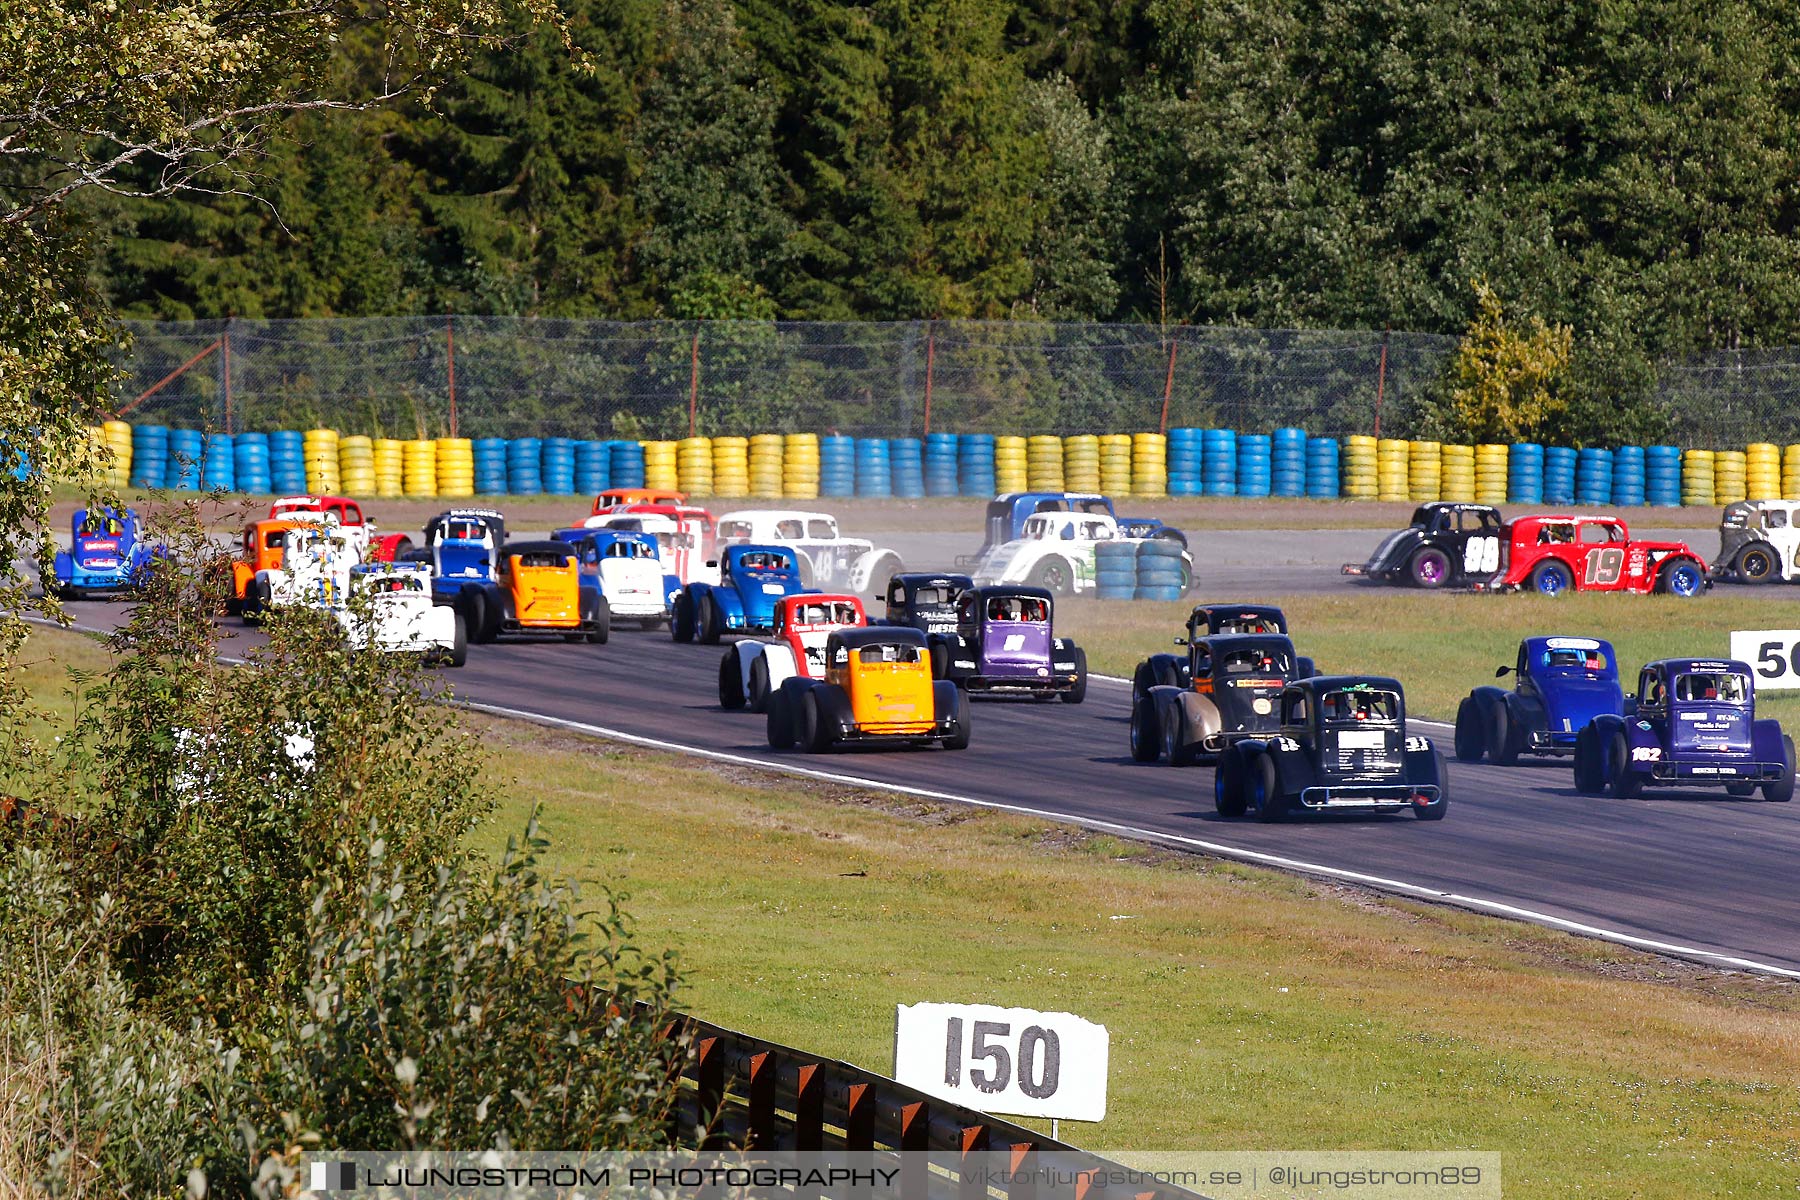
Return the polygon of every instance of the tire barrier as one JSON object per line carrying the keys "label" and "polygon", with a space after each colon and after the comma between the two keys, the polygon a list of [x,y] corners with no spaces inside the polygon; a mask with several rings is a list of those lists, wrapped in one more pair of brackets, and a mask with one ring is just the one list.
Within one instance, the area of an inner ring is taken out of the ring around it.
{"label": "tire barrier", "polygon": [[1684,505],[1702,505],[1711,507],[1716,505],[1715,491],[1714,456],[1711,450],[1687,450],[1682,457],[1681,500]]}
{"label": "tire barrier", "polygon": [[1134,598],[1141,600],[1166,601],[1179,600],[1186,592],[1189,581],[1187,568],[1182,557],[1183,547],[1171,539],[1154,538],[1136,543],[1136,583]]}
{"label": "tire barrier", "polygon": [[1490,443],[1475,446],[1475,500],[1480,503],[1498,506],[1506,503],[1509,495],[1509,451],[1507,445]]}
{"label": "tire barrier", "polygon": [[1510,502],[1538,505],[1544,502],[1544,446],[1534,443],[1514,443],[1508,450],[1506,495]]}
{"label": "tire barrier", "polygon": [[1375,499],[1379,496],[1378,443],[1376,438],[1364,435],[1353,435],[1345,439],[1342,461],[1342,495],[1359,499]]}
{"label": "tire barrier", "polygon": [[1377,476],[1378,498],[1383,501],[1405,501],[1410,499],[1409,467],[1410,461],[1410,450],[1407,441],[1392,439],[1381,439],[1378,444]]}
{"label": "tire barrier", "polygon": [[1066,491],[1082,493],[1101,493],[1100,451],[1099,438],[1094,435],[1076,435],[1065,439],[1063,446],[1063,478]]}
{"label": "tire barrier", "polygon": [[1134,598],[1137,586],[1137,552],[1135,544],[1125,541],[1097,543],[1095,548],[1096,558],[1096,597],[1105,600],[1129,600]]}
{"label": "tire barrier", "polygon": [[1162,434],[1143,433],[1132,435],[1132,473],[1131,496],[1143,498],[1158,498],[1167,495],[1167,436]]}
{"label": "tire barrier", "polygon": [[1000,493],[996,465],[996,438],[991,434],[964,434],[958,440],[958,477],[961,494],[968,496],[990,497]]}
{"label": "tire barrier", "polygon": [[[399,439],[389,438],[378,438],[373,440],[374,481],[375,495],[380,498],[398,498],[404,496],[405,460],[405,442]],[[505,483],[504,464],[504,444],[501,445],[500,490],[504,490]]]}
{"label": "tire barrier", "polygon": [[1647,460],[1645,447],[1623,446],[1612,451],[1612,478],[1611,503],[1616,506],[1641,506],[1645,503],[1646,493],[1645,473]]}
{"label": "tire barrier", "polygon": [[712,439],[713,495],[726,498],[741,498],[749,495],[748,439],[743,437],[717,437]]}
{"label": "tire barrier", "polygon": [[437,478],[437,495],[453,499],[466,499],[475,496],[475,477],[472,441],[464,438],[436,438]]}
{"label": "tire barrier", "polygon": [[1202,466],[1204,454],[1203,430],[1191,427],[1182,427],[1168,431],[1168,494],[1173,497],[1198,496],[1202,491]]}
{"label": "tire barrier", "polygon": [[1340,458],[1341,450],[1339,442],[1332,438],[1307,438],[1304,451],[1305,473],[1304,494],[1310,498],[1337,498],[1342,492],[1342,483]]}
{"label": "tire barrier", "polygon": [[90,428],[90,439],[94,442],[101,469],[100,477],[103,486],[116,490],[129,486],[134,452],[133,430],[127,422],[113,420]]}
{"label": "tire barrier", "polygon": [[1781,452],[1777,446],[1767,443],[1753,443],[1746,448],[1746,497],[1753,500],[1781,499],[1782,493]]}
{"label": "tire barrier", "polygon": [[269,442],[267,433],[253,432],[237,434],[234,441],[234,468],[237,491],[255,496],[272,493],[269,463]]}
{"label": "tire barrier", "polygon": [[611,442],[604,440],[583,440],[575,444],[575,494],[592,497],[610,487]]}
{"label": "tire barrier", "polygon": [[1714,453],[1714,496],[1716,505],[1726,505],[1746,499],[1747,457],[1744,452],[1720,450]]}
{"label": "tire barrier", "polygon": [[544,495],[574,495],[574,478],[575,466],[573,442],[569,438],[543,438],[539,444],[539,479]]}
{"label": "tire barrier", "polygon": [[1582,505],[1605,505],[1611,503],[1613,484],[1613,461],[1610,451],[1593,448],[1584,448],[1578,451],[1575,490],[1575,503]]}
{"label": "tire barrier", "polygon": [[1444,444],[1440,452],[1440,498],[1448,501],[1474,502],[1476,493],[1476,462],[1474,445],[1462,444]]}
{"label": "tire barrier", "polygon": [[680,489],[677,442],[671,441],[645,441],[640,443],[644,466],[643,486],[652,489]]}
{"label": "tire barrier", "polygon": [[758,499],[778,499],[784,495],[784,438],[778,434],[759,434],[749,438],[748,470],[749,494]]}
{"label": "tire barrier", "polygon": [[1577,454],[1574,449],[1565,447],[1546,447],[1544,451],[1543,474],[1543,503],[1561,505],[1573,504],[1575,497]]}
{"label": "tire barrier", "polygon": [[635,441],[619,440],[612,443],[609,486],[613,488],[640,488],[646,485],[647,471],[643,445]]}
{"label": "tire barrier", "polygon": [[[715,483],[712,444],[709,438],[690,437],[675,443],[676,484],[672,484],[691,498],[706,498],[714,495]],[[653,445],[659,443],[648,443],[646,449]],[[653,482],[649,486],[661,486]]]}
{"label": "tire barrier", "polygon": [[849,436],[830,435],[820,439],[818,494],[825,497],[850,497],[856,493],[856,453],[855,440]]}
{"label": "tire barrier", "polygon": [[960,494],[960,476],[959,437],[954,434],[937,433],[927,435],[924,440],[923,465],[925,495],[931,497],[954,497]]}
{"label": "tire barrier", "polygon": [[276,494],[303,494],[307,489],[304,434],[298,431],[276,431],[269,434],[271,480]]}
{"label": "tire barrier", "polygon": [[316,494],[334,494],[341,492],[341,480],[339,472],[339,433],[334,429],[316,428],[307,431],[304,436],[304,459],[306,483],[304,491]]}
{"label": "tire barrier", "polygon": [[163,487],[169,455],[169,430],[163,425],[138,425],[132,430],[133,456],[129,479],[130,487],[157,489]]}
{"label": "tire barrier", "polygon": [[437,491],[437,444],[429,439],[413,439],[403,442],[403,490],[407,497],[433,497]]}
{"label": "tire barrier", "polygon": [[1026,438],[1014,436],[996,436],[993,440],[993,466],[996,494],[1027,491],[1028,487]]}
{"label": "tire barrier", "polygon": [[340,484],[345,495],[360,498],[376,496],[377,490],[377,469],[373,439],[362,435],[343,435],[339,441],[339,472]]}
{"label": "tire barrier", "polygon": [[1304,430],[1296,428],[1280,428],[1273,431],[1271,447],[1271,495],[1283,497],[1299,497],[1307,494],[1307,436]]}
{"label": "tire barrier", "polygon": [[1415,502],[1439,500],[1442,492],[1441,443],[1429,441],[1412,441],[1408,449],[1408,497]]}
{"label": "tire barrier", "polygon": [[791,499],[814,499],[822,495],[822,443],[817,434],[799,433],[786,435],[784,441],[783,495]]}
{"label": "tire barrier", "polygon": [[1066,491],[1064,484],[1064,460],[1062,439],[1054,436],[1034,436],[1027,439],[1026,463],[1027,471],[1027,491]]}
{"label": "tire barrier", "polygon": [[171,430],[169,436],[169,458],[165,476],[165,486],[176,491],[198,491],[200,486],[201,466],[203,451],[203,435],[197,430]]}
{"label": "tire barrier", "polygon": [[1784,499],[1800,500],[1800,445],[1789,445],[1784,449],[1782,461],[1782,494]]}
{"label": "tire barrier", "polygon": [[1237,495],[1245,497],[1264,497],[1271,494],[1272,474],[1271,456],[1273,439],[1268,435],[1240,434],[1236,439],[1236,483]]}
{"label": "tire barrier", "polygon": [[898,498],[913,499],[922,498],[925,494],[923,458],[923,446],[919,439],[909,438],[897,438],[889,441],[890,483],[892,495]]}
{"label": "tire barrier", "polygon": [[[473,441],[473,457],[476,479],[476,488],[479,493],[487,495],[505,494],[507,487],[507,440],[498,438],[484,438]],[[383,482],[378,477],[378,486]]]}
{"label": "tire barrier", "polygon": [[887,439],[858,438],[855,444],[855,493],[860,497],[886,498],[892,495],[891,461]]}
{"label": "tire barrier", "polygon": [[507,445],[507,493],[515,495],[540,495],[543,490],[541,474],[541,441],[535,438],[511,439]]}
{"label": "tire barrier", "polygon": [[1100,489],[1103,494],[1114,496],[1129,494],[1131,488],[1132,454],[1132,440],[1129,434],[1112,434],[1100,436]]}
{"label": "tire barrier", "polygon": [[1676,507],[1682,503],[1682,473],[1680,448],[1671,446],[1651,446],[1645,453],[1645,499],[1648,504],[1667,507]]}

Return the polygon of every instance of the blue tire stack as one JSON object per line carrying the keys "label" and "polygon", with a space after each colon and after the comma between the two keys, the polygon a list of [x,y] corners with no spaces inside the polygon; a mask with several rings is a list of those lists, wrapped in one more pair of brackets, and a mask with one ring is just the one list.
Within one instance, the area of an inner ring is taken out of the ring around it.
{"label": "blue tire stack", "polygon": [[299,431],[276,431],[269,434],[269,455],[272,489],[275,493],[290,494],[305,494],[306,482],[304,455],[304,434]]}
{"label": "blue tire stack", "polygon": [[1203,494],[1209,496],[1231,496],[1237,494],[1237,453],[1235,432],[1227,429],[1210,429],[1203,432],[1203,457],[1202,470]]}
{"label": "blue tire stack", "polygon": [[559,495],[571,495],[575,493],[575,446],[569,438],[553,437],[542,440],[540,444],[540,481],[544,494]]}
{"label": "blue tire stack", "polygon": [[857,490],[856,442],[853,438],[841,435],[824,435],[819,439],[820,469],[819,493],[823,497],[847,497],[855,495]]}
{"label": "blue tire stack", "polygon": [[1341,493],[1340,458],[1340,444],[1336,438],[1309,438],[1305,445],[1305,495],[1312,498],[1337,498]]}
{"label": "blue tire stack", "polygon": [[238,491],[250,494],[267,494],[273,490],[270,468],[270,452],[268,435],[263,433],[241,433],[235,436],[234,451],[236,487]]}
{"label": "blue tire stack", "polygon": [[1281,428],[1274,431],[1271,447],[1271,494],[1282,497],[1298,497],[1306,494],[1306,432],[1297,428]]}
{"label": "blue tire stack", "polygon": [[141,425],[133,427],[133,459],[129,482],[133,488],[160,488],[164,486],[169,453],[169,430],[163,425]]}
{"label": "blue tire stack", "polygon": [[926,494],[922,444],[918,438],[898,438],[891,441],[889,445],[892,495],[901,498],[920,498]]}
{"label": "blue tire stack", "polygon": [[1138,578],[1137,545],[1128,541],[1099,542],[1095,547],[1096,559],[1096,596],[1103,600],[1129,600],[1135,598]]}
{"label": "blue tire stack", "polygon": [[643,447],[638,442],[629,440],[616,440],[611,443],[609,482],[610,488],[642,488],[645,484],[645,465]]}
{"label": "blue tire stack", "polygon": [[202,433],[192,430],[171,430],[169,437],[169,458],[165,485],[174,490],[185,491],[196,491],[200,489],[204,446]]}
{"label": "blue tire stack", "polygon": [[541,455],[542,443],[538,438],[514,438],[507,445],[507,493],[514,495],[537,495],[543,492]]}
{"label": "blue tire stack", "polygon": [[1605,505],[1611,503],[1613,486],[1613,459],[1610,451],[1594,448],[1583,448],[1578,452],[1575,497],[1579,505]]}
{"label": "blue tire stack", "polygon": [[507,487],[507,440],[500,438],[484,438],[473,440],[471,449],[475,475],[475,488],[478,493],[490,495],[504,494]]}
{"label": "blue tire stack", "polygon": [[893,494],[891,464],[887,439],[863,438],[855,441],[855,494],[860,497],[887,498]]}
{"label": "blue tire stack", "polygon": [[575,444],[575,489],[578,494],[595,496],[609,487],[611,445],[606,440],[583,440]]}
{"label": "blue tire stack", "polygon": [[1623,446],[1612,451],[1611,504],[1619,506],[1642,506],[1646,499],[1645,469],[1646,465],[1645,448],[1636,446]]}
{"label": "blue tire stack", "polygon": [[1645,494],[1647,503],[1656,506],[1679,507],[1681,503],[1681,449],[1673,446],[1652,446],[1647,449],[1645,464]]}
{"label": "blue tire stack", "polygon": [[924,441],[923,460],[925,495],[933,497],[953,497],[959,494],[959,440],[957,434],[928,434]]}
{"label": "blue tire stack", "polygon": [[1576,489],[1577,453],[1573,448],[1552,446],[1544,449],[1542,478],[1543,490],[1543,501],[1550,504],[1565,505],[1575,502]]}
{"label": "blue tire stack", "polygon": [[202,490],[231,492],[236,490],[234,440],[231,435],[209,434],[204,437],[202,461],[201,484]]}
{"label": "blue tire stack", "polygon": [[995,441],[993,435],[981,434],[964,434],[958,439],[958,476],[960,493],[964,496],[991,497],[996,494],[996,480],[994,462]]}
{"label": "blue tire stack", "polygon": [[1270,496],[1272,482],[1271,439],[1268,435],[1243,435],[1236,437],[1237,464],[1236,477],[1237,496]]}
{"label": "blue tire stack", "polygon": [[1180,542],[1165,538],[1154,538],[1137,543],[1136,565],[1137,569],[1135,599],[1168,601],[1179,600],[1185,593],[1188,581]]}
{"label": "blue tire stack", "polygon": [[1515,443],[1510,446],[1508,458],[1508,486],[1507,491],[1509,503],[1538,505],[1544,502],[1544,447],[1533,443]]}
{"label": "blue tire stack", "polygon": [[1203,431],[1197,428],[1183,427],[1169,430],[1167,448],[1167,492],[1172,497],[1201,495],[1203,486],[1202,471],[1204,456]]}

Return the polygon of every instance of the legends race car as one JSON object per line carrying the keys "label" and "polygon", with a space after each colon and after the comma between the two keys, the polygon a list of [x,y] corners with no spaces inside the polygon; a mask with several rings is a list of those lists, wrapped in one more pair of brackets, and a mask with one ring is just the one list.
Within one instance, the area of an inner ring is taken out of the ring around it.
{"label": "legends race car", "polygon": [[767,640],[740,640],[726,649],[720,665],[719,690],[721,708],[732,709],[747,707],[754,712],[765,712],[771,693],[792,677],[821,678],[825,671],[825,646],[830,634],[840,629],[860,627],[867,623],[863,605],[857,597],[848,594],[806,593],[783,597],[776,606],[773,636]]}
{"label": "legends race car", "polygon": [[1625,523],[1615,517],[1559,516],[1516,517],[1507,527],[1507,540],[1498,572],[1472,586],[1479,591],[1527,590],[1554,596],[1568,589],[1643,593],[1656,592],[1691,598],[1712,585],[1700,555],[1685,543],[1633,539]]}
{"label": "legends race car", "polygon": [[891,550],[877,547],[869,540],[842,536],[835,518],[826,512],[766,509],[730,511],[718,517],[717,534],[720,545],[747,543],[790,546],[797,552],[802,582],[809,587],[832,587],[863,593],[904,569],[899,555]]}
{"label": "legends race car", "polygon": [[1152,684],[1142,696],[1134,697],[1129,734],[1132,757],[1139,762],[1167,761],[1171,766],[1184,766],[1220,756],[1234,742],[1275,732],[1281,722],[1275,701],[1283,687],[1300,676],[1293,644],[1285,635],[1266,633],[1235,633],[1204,635],[1188,640],[1188,663],[1180,686]]}
{"label": "legends race car", "polygon": [[769,746],[781,750],[795,745],[814,754],[850,744],[928,744],[935,741],[948,750],[965,749],[971,739],[967,695],[948,681],[932,679],[924,635],[913,629],[890,627],[839,629],[827,638],[823,679],[790,678],[772,695],[765,725]]}
{"label": "legends race car", "polygon": [[934,677],[950,680],[966,692],[1025,694],[1041,699],[1056,697],[1069,704],[1080,704],[1086,696],[1088,674],[1085,653],[1070,639],[1056,637],[1052,626],[1054,598],[1044,589],[1013,585],[968,588],[957,597],[957,622],[954,629],[927,635]]}
{"label": "legends race car", "polygon": [[780,546],[741,544],[725,546],[716,564],[719,574],[717,584],[691,583],[676,597],[670,628],[673,641],[717,644],[725,633],[763,633],[773,630],[777,603],[783,597],[807,591],[801,583],[795,550]]}
{"label": "legends race car", "polygon": [[166,550],[143,541],[137,512],[129,507],[122,512],[109,507],[79,510],[73,515],[70,550],[55,554],[53,569],[57,590],[64,599],[81,599],[93,596],[117,596],[140,588],[153,561]]}
{"label": "legends race car", "polygon": [[1514,765],[1522,755],[1547,756],[1572,754],[1579,731],[1598,715],[1622,713],[1624,702],[1613,647],[1604,640],[1582,637],[1554,636],[1526,638],[1520,643],[1515,666],[1498,668],[1496,678],[1512,673],[1516,686],[1510,691],[1494,686],[1477,687],[1459,706],[1455,727],[1455,755],[1460,762],[1475,762],[1485,757],[1499,765]]}
{"label": "legends race car", "polygon": [[1426,588],[1464,586],[1491,578],[1499,569],[1506,528],[1498,510],[1488,505],[1458,502],[1429,502],[1416,509],[1408,526],[1385,537],[1364,564],[1344,564],[1342,573],[1384,583],[1401,583]]}

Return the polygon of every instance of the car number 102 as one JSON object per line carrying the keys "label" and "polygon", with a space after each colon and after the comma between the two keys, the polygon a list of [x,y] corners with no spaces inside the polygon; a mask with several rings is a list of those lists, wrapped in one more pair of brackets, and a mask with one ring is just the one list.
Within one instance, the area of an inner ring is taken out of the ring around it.
{"label": "car number 102", "polygon": [[1018,1090],[1031,1099],[1046,1099],[1055,1094],[1060,1080],[1061,1062],[1060,1039],[1055,1031],[1035,1025],[1025,1026],[1014,1045],[1010,1023],[975,1020],[965,1049],[965,1020],[951,1017],[946,1023],[945,1070],[944,1081],[947,1086],[959,1087],[966,1063],[970,1082],[982,1093],[999,1093],[1009,1088],[1016,1062]]}
{"label": "car number 102", "polygon": [[1499,570],[1499,539],[1495,537],[1472,537],[1465,542],[1464,559],[1464,574],[1492,574]]}

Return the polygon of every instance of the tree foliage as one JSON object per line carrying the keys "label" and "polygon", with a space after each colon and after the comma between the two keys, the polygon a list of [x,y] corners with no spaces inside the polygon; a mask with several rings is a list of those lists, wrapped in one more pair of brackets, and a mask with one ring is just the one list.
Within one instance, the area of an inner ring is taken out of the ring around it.
{"label": "tree foliage", "polygon": [[1569,373],[1573,352],[1573,331],[1569,326],[1550,326],[1536,316],[1520,324],[1509,322],[1499,298],[1486,280],[1473,280],[1477,313],[1449,366],[1447,403],[1431,425],[1462,440],[1489,442],[1560,440],[1567,432]]}

